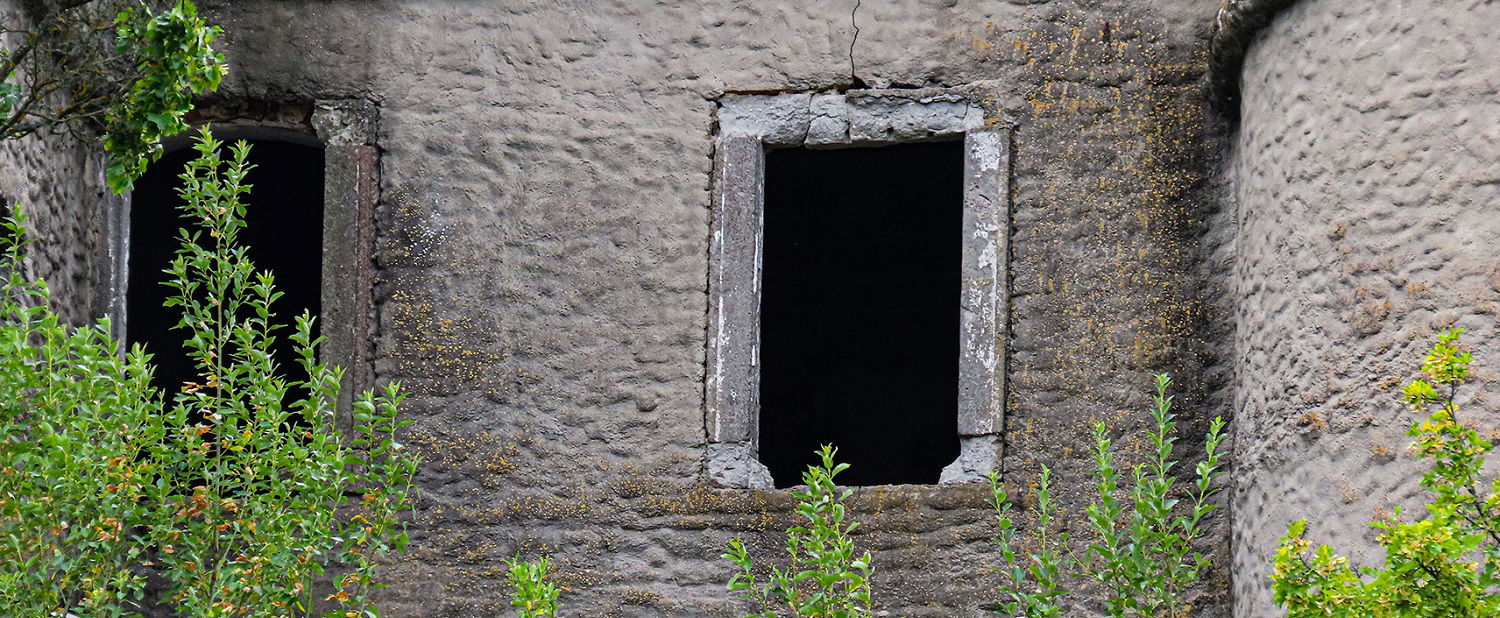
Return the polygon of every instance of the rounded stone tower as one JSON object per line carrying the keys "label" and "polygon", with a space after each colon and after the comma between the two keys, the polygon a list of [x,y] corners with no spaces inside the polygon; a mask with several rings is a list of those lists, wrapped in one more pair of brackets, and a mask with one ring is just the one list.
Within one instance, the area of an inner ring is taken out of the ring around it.
{"label": "rounded stone tower", "polygon": [[1226,172],[1237,212],[1236,449],[1237,486],[1233,497],[1236,616],[1274,614],[1267,580],[1271,555],[1290,520],[1307,518],[1309,540],[1331,545],[1359,565],[1377,566],[1381,559],[1369,521],[1387,516],[1397,506],[1417,507],[1427,499],[1418,484],[1423,464],[1410,455],[1406,430],[1420,415],[1397,402],[1399,386],[1412,378],[1426,348],[1448,326],[1462,327],[1475,356],[1475,380],[1466,389],[1464,422],[1494,432],[1500,358],[1496,313],[1500,308],[1500,69],[1493,56],[1500,43],[1500,4],[1468,0],[1244,1],[1227,5],[1221,13],[1215,55],[1222,98],[1239,119]]}

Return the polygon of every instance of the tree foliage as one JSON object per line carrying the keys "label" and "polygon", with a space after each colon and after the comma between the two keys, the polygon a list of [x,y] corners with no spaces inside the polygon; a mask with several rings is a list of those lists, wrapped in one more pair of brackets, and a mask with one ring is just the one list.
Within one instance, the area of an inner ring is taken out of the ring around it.
{"label": "tree foliage", "polygon": [[1193,612],[1187,595],[1211,561],[1195,550],[1194,543],[1203,535],[1202,520],[1218,507],[1211,500],[1218,490],[1213,483],[1221,473],[1219,447],[1223,439],[1224,419],[1214,418],[1204,439],[1204,458],[1193,467],[1193,484],[1183,492],[1178,491],[1174,459],[1176,416],[1172,411],[1173,398],[1166,394],[1171,382],[1167,374],[1156,375],[1155,392],[1150,415],[1154,426],[1143,436],[1152,453],[1145,464],[1134,467],[1128,495],[1119,485],[1110,439],[1102,422],[1094,424],[1097,499],[1087,509],[1087,519],[1098,540],[1087,551],[1081,565],[1084,573],[1105,586],[1107,616],[1187,617]]}
{"label": "tree foliage", "polygon": [[142,501],[156,470],[147,453],[163,438],[160,398],[150,386],[150,368],[141,349],[120,356],[117,343],[110,338],[107,320],[88,328],[72,329],[47,307],[48,288],[40,282],[23,279],[19,267],[25,245],[22,215],[18,212],[0,223],[0,360],[0,616],[50,616],[66,609],[85,616],[119,616],[126,601],[140,598],[145,580],[130,567],[142,557],[144,545],[126,539],[147,513]]}
{"label": "tree foliage", "polygon": [[13,139],[45,130],[64,130],[89,141],[100,135],[109,158],[107,176],[109,187],[116,192],[127,191],[146,166],[160,156],[160,140],[186,130],[184,117],[192,108],[192,96],[216,89],[227,70],[222,56],[211,47],[221,29],[206,23],[191,0],[26,0],[16,23],[5,24],[0,45],[0,139]]}
{"label": "tree foliage", "polygon": [[1004,564],[999,614],[1037,618],[1065,615],[1061,599],[1072,592],[1063,584],[1066,577],[1083,577],[1102,584],[1106,616],[1118,617],[1186,618],[1194,610],[1188,596],[1211,561],[1194,548],[1203,535],[1203,519],[1218,507],[1211,501],[1218,491],[1214,481],[1221,475],[1219,447],[1224,438],[1222,418],[1214,418],[1204,439],[1204,458],[1195,464],[1192,487],[1177,487],[1176,420],[1168,390],[1172,380],[1163,374],[1156,376],[1151,418],[1154,424],[1141,438],[1152,450],[1146,462],[1133,468],[1128,490],[1121,486],[1113,445],[1104,422],[1094,423],[1095,498],[1084,513],[1093,541],[1080,556],[1068,553],[1067,535],[1050,533],[1058,514],[1050,492],[1050,470],[1042,465],[1040,483],[1032,490],[1037,504],[1033,552],[1018,552],[1016,526],[1010,515],[1010,498],[996,474],[989,476],[1000,534],[996,539]]}
{"label": "tree foliage", "polygon": [[991,472],[989,477],[999,533],[994,540],[1005,564],[1001,570],[1006,579],[1001,590],[1003,597],[998,603],[999,613],[1005,616],[1031,618],[1050,618],[1063,615],[1062,597],[1070,593],[1061,583],[1071,562],[1066,556],[1067,533],[1050,534],[1058,509],[1051,495],[1051,470],[1042,464],[1037,486],[1032,491],[1037,504],[1034,552],[1021,551],[1017,538],[1017,526],[1011,515],[1012,506],[1009,495],[996,472]]}
{"label": "tree foliage", "polygon": [[506,560],[507,569],[506,578],[513,591],[511,603],[518,618],[556,618],[559,608],[558,600],[560,592],[557,586],[549,581],[550,558],[543,556],[535,562],[522,561],[519,555]]}

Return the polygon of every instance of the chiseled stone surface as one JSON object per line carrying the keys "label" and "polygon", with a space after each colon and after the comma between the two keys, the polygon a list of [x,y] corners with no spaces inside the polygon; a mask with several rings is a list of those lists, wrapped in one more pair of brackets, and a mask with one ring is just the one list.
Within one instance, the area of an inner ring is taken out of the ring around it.
{"label": "chiseled stone surface", "polygon": [[718,487],[760,489],[771,489],[774,485],[774,481],[767,467],[758,460],[756,452],[750,441],[732,442],[718,442],[710,441],[706,446],[707,455],[706,472],[709,481]]}
{"label": "chiseled stone surface", "polygon": [[944,138],[985,126],[985,111],[968,93],[944,89],[853,90],[843,94],[728,95],[718,99],[718,129],[724,136],[758,136],[767,147],[853,145],[866,146],[905,143]]}
{"label": "chiseled stone surface", "polygon": [[[1007,127],[993,130],[974,131],[965,135],[961,281],[957,429],[961,437],[998,436],[1004,432],[1005,382],[1005,343],[1008,339],[1009,237],[1011,222],[1010,160],[1011,130]],[[959,469],[968,469],[968,464],[980,461],[972,456],[971,441],[965,440]],[[1000,449],[991,449],[991,465],[976,469],[983,475],[999,469]],[[983,441],[1000,448],[1001,442]]]}
{"label": "chiseled stone surface", "polygon": [[963,436],[960,441],[960,455],[943,469],[940,476],[940,483],[945,484],[974,482],[984,482],[991,473],[999,473],[1003,461],[1004,441],[1001,435],[978,435],[976,436]]}
{"label": "chiseled stone surface", "polygon": [[1251,46],[1243,70],[1243,110],[1231,169],[1240,223],[1236,272],[1239,301],[1236,340],[1237,417],[1234,582],[1237,616],[1271,615],[1266,559],[1291,519],[1309,518],[1308,538],[1353,554],[1356,564],[1377,566],[1381,559],[1367,522],[1426,500],[1417,484],[1422,466],[1408,453],[1406,430],[1419,415],[1397,403],[1399,385],[1413,377],[1422,353],[1443,327],[1462,326],[1478,363],[1463,418],[1488,433],[1500,430],[1492,397],[1500,368],[1496,311],[1500,309],[1500,216],[1500,97],[1500,65],[1493,61],[1500,4],[1447,0],[1429,2],[1306,0],[1280,13]]}

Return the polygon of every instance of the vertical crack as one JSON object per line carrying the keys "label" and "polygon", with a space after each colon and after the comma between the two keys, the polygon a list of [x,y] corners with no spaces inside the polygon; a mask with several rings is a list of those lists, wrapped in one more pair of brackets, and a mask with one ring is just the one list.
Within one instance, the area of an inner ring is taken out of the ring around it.
{"label": "vertical crack", "polygon": [[856,0],[853,8],[851,12],[851,22],[854,32],[849,48],[850,82],[854,87],[858,87],[861,83],[856,73],[854,54],[856,44],[860,33],[860,29],[857,24],[857,12],[863,0]]}

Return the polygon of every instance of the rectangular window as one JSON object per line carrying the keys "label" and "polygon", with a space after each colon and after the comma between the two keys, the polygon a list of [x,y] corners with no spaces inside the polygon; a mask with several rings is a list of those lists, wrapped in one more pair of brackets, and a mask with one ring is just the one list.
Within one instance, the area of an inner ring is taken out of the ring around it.
{"label": "rectangular window", "polygon": [[778,487],[794,486],[820,444],[837,444],[841,461],[852,465],[840,481],[854,485],[937,483],[941,470],[959,454],[955,410],[958,390],[959,317],[962,205],[962,142],[945,142],[834,150],[784,149],[767,154],[761,323],[760,456]]}
{"label": "rectangular window", "polygon": [[795,486],[818,444],[833,443],[851,467],[842,479],[853,485],[976,482],[1000,468],[1005,394],[1005,351],[1008,334],[1008,237],[1010,225],[1010,124],[991,117],[962,90],[853,91],[843,94],[729,95],[719,101],[712,195],[707,362],[705,377],[706,476],[724,487],[758,488]]}

